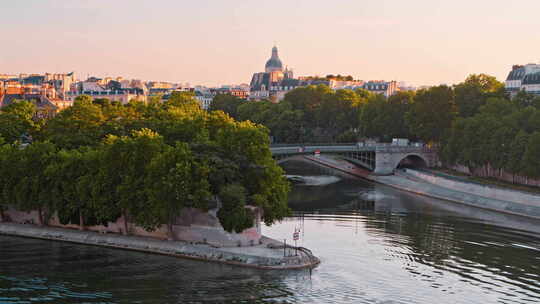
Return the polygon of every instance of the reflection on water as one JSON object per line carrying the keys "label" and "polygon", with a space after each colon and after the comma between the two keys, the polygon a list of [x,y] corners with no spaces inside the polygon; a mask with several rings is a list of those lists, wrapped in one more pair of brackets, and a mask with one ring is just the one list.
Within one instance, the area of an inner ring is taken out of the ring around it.
{"label": "reflection on water", "polygon": [[[342,178],[338,182],[315,186],[295,186],[290,197],[290,203],[295,212],[294,216],[274,226],[264,228],[264,233],[278,239],[287,238],[290,243],[295,228],[302,228],[299,244],[313,250],[323,263],[313,271],[261,271],[146,254],[70,244],[0,236],[0,303],[278,303],[540,303],[540,222],[418,196],[362,181]],[[313,177],[320,175],[327,176],[330,172],[293,165],[288,166],[288,174]]]}
{"label": "reflection on water", "polygon": [[325,175],[317,176],[311,176],[291,175],[286,175],[287,179],[292,183],[298,186],[324,186],[335,183],[341,180],[340,179],[340,178],[336,176],[323,176]]}

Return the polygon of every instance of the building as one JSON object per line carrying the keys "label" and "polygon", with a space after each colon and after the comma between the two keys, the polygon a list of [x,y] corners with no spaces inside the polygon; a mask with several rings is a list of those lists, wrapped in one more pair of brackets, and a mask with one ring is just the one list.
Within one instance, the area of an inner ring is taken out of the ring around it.
{"label": "building", "polygon": [[526,92],[531,94],[538,95],[540,96],[540,72],[535,72],[537,73],[532,73],[525,76],[522,81],[521,89]]}
{"label": "building", "polygon": [[361,87],[364,89],[373,93],[377,94],[381,94],[387,97],[391,96],[397,93],[399,89],[398,90],[398,85],[396,81],[388,81],[390,82],[382,81],[368,81]]}
{"label": "building", "polygon": [[361,80],[351,80],[353,81],[345,80],[329,79],[328,82],[330,83],[327,85],[331,88],[335,90],[342,89],[351,89],[358,88],[363,86],[365,82]]}
{"label": "building", "polygon": [[515,96],[519,91],[525,91],[532,94],[540,95],[540,64],[529,64],[525,65],[514,65],[507,78],[505,82],[505,89],[511,96]]}
{"label": "building", "polygon": [[0,81],[0,107],[6,106],[17,100],[25,100],[33,102],[37,108],[37,112],[36,116],[43,118],[51,117],[60,110],[72,105],[71,101],[64,99],[74,79],[73,73],[68,74],[53,74],[37,75],[39,74],[26,75],[22,74],[18,77]]}
{"label": "building", "polygon": [[300,85],[300,81],[298,79],[294,79],[293,71],[287,68],[283,69],[283,64],[278,54],[278,49],[274,46],[272,50],[271,58],[265,63],[265,72],[255,73],[252,77],[250,87],[249,100],[255,100],[268,99],[274,102],[278,102],[283,99],[283,98],[287,92],[294,89]]}
{"label": "building", "polygon": [[131,100],[135,100],[143,102],[147,102],[147,96],[142,89],[134,88],[128,89],[104,90],[94,90],[76,91],[72,91],[68,92],[66,99],[70,101],[74,101],[77,97],[83,95],[87,95],[95,99],[108,99],[111,101],[117,101],[123,104],[128,104]]}
{"label": "building", "polygon": [[56,90],[51,86],[43,86],[39,92],[31,91],[22,86],[16,90],[16,88],[12,88],[8,91],[0,90],[4,94],[0,94],[0,108],[10,105],[14,102],[24,100],[32,102],[36,105],[36,118],[51,118],[61,109],[68,106],[63,99],[59,99],[56,95]]}
{"label": "building", "polygon": [[241,99],[248,99],[250,94],[249,90],[244,89],[246,88],[238,87],[223,87],[219,88],[214,88],[209,90],[212,95],[215,96],[220,94],[224,94],[231,95],[237,97]]}
{"label": "building", "polygon": [[132,100],[136,100],[146,102],[148,94],[148,88],[141,80],[126,80],[120,77],[115,78],[107,77],[103,79],[94,77],[88,77],[86,80],[77,82],[71,85],[71,90],[66,95],[65,99],[73,102],[78,96],[87,95],[95,99],[107,99],[125,104],[129,103]]}
{"label": "building", "polygon": [[1,80],[5,80],[14,79],[18,77],[16,75],[6,74],[0,74],[0,82]]}
{"label": "building", "polygon": [[215,95],[212,94],[208,91],[195,90],[195,97],[199,103],[201,108],[205,110],[207,110],[209,109],[213,99]]}

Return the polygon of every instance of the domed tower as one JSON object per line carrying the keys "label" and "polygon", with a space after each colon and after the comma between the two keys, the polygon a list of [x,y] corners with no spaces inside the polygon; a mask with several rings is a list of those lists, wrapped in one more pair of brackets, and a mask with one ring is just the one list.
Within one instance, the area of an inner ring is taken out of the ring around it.
{"label": "domed tower", "polygon": [[269,73],[277,71],[282,72],[283,70],[283,66],[281,61],[279,58],[278,54],[278,50],[276,46],[275,45],[272,49],[272,55],[270,59],[266,62],[265,69],[265,73]]}

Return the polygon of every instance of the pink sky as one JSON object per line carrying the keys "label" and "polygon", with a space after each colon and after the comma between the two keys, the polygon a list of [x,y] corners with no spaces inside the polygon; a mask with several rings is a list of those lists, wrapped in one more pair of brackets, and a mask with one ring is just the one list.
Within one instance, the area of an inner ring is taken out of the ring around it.
{"label": "pink sky", "polygon": [[0,49],[0,73],[76,72],[80,78],[88,75],[109,76],[213,85],[249,82],[253,72],[262,71],[273,44],[277,43],[282,61],[300,75],[350,74],[359,79],[403,80],[416,85],[445,83],[452,84],[461,81],[470,73],[489,73],[503,81],[512,65],[540,61],[540,1],[464,0],[445,1],[433,0],[383,0],[373,1],[351,0],[295,0],[291,1],[215,0],[180,1],[176,0],[25,0],[0,2],[0,33],[3,42]]}

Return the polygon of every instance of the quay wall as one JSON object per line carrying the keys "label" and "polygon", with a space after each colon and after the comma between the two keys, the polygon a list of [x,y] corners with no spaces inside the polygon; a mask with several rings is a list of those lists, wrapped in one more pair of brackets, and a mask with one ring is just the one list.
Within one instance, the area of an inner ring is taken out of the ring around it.
{"label": "quay wall", "polygon": [[417,178],[416,176],[407,173],[394,176],[370,176],[369,179],[395,188],[417,194],[453,202],[489,210],[505,213],[540,219],[540,205],[534,203],[528,200],[524,200],[519,202],[498,199],[482,196],[477,194],[460,191],[450,186],[446,187]]}
{"label": "quay wall", "polygon": [[136,236],[126,236],[115,234],[103,234],[90,231],[81,231],[63,228],[43,227],[28,224],[0,223],[0,234],[13,236],[34,238],[38,239],[58,241],[136,251],[213,262],[263,269],[290,269],[311,268],[317,266],[321,261],[306,248],[298,248],[299,254],[295,256],[282,256],[283,249],[273,248],[269,244],[276,245],[277,241],[267,238],[263,238],[263,244],[258,247],[246,247],[240,251],[229,248],[217,248],[207,244],[193,244],[188,242],[174,241],[165,241],[151,238]]}
{"label": "quay wall", "polygon": [[[261,215],[259,211],[254,208],[254,213],[256,216],[255,222],[253,227],[247,229],[240,233],[230,233],[224,230],[217,217],[217,208],[206,212],[198,209],[190,208],[185,208],[180,216],[176,220],[173,226],[173,232],[176,240],[192,242],[198,242],[211,244],[215,246],[226,247],[251,246],[255,244],[259,244],[262,236],[261,231]],[[4,212],[6,219],[0,219],[0,224],[2,221],[23,224],[40,224],[39,216],[37,211],[23,212],[10,208]],[[168,230],[165,224],[153,231],[148,231],[143,228],[128,222],[127,225],[129,235],[154,238],[164,240],[168,238]],[[126,226],[124,217],[120,217],[116,222],[110,222],[106,225],[85,226],[84,229],[90,231],[99,232],[105,234],[123,234]],[[47,222],[47,226],[60,228],[79,229],[78,225],[71,224],[63,225],[54,213]]]}
{"label": "quay wall", "polygon": [[354,176],[363,178],[401,190],[425,196],[499,212],[518,215],[533,218],[540,219],[540,196],[507,189],[498,189],[493,193],[489,192],[495,188],[478,185],[472,186],[465,182],[459,183],[453,180],[442,178],[433,178],[420,173],[416,174],[412,170],[408,170],[403,174],[384,176],[379,176],[371,174],[356,167],[351,166],[350,163],[340,162],[322,157],[317,158],[305,156],[305,158],[321,165],[336,169]]}
{"label": "quay wall", "polygon": [[443,177],[415,170],[406,169],[406,173],[421,179],[425,181],[436,185],[454,190],[488,198],[522,204],[530,204],[540,206],[540,195],[507,189],[463,181],[456,180]]}

